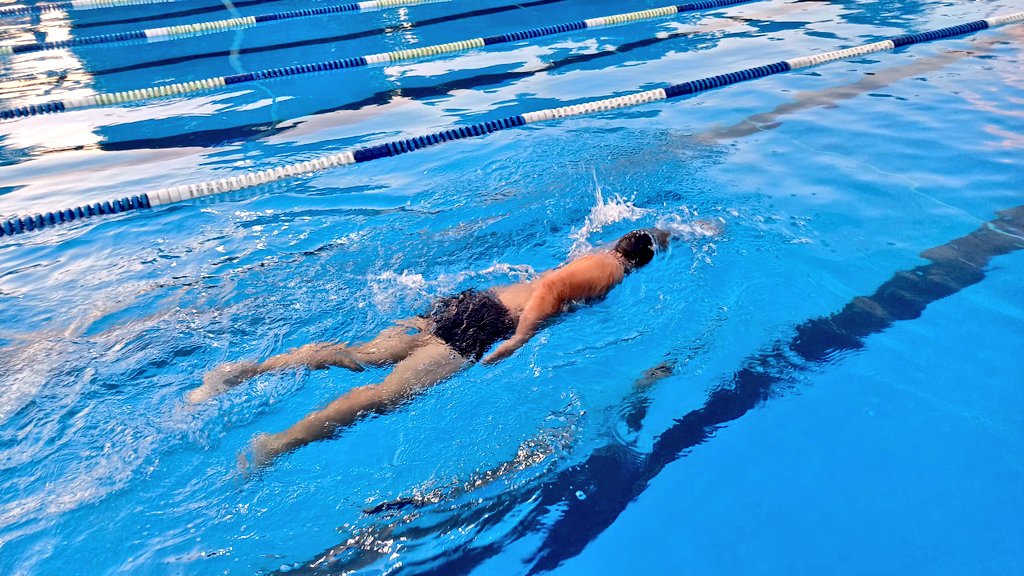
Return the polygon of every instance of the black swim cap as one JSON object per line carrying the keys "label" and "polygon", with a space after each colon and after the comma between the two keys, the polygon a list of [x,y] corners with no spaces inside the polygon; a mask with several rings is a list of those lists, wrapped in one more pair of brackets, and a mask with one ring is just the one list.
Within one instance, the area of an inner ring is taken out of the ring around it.
{"label": "black swim cap", "polygon": [[643,266],[649,263],[654,257],[656,241],[652,234],[646,230],[635,230],[620,238],[613,249],[613,251],[618,253],[631,265],[631,269],[635,269]]}

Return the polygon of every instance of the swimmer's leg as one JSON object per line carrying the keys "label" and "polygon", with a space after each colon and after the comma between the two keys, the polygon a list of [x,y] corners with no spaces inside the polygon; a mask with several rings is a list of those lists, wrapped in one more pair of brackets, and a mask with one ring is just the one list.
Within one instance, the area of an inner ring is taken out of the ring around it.
{"label": "swimmer's leg", "polygon": [[346,350],[356,362],[362,365],[379,366],[390,365],[403,360],[411,355],[414,350],[434,339],[428,331],[428,321],[420,317],[415,317],[396,322],[396,326],[383,330],[370,341],[349,347]]}
{"label": "swimmer's leg", "polygon": [[346,368],[356,371],[363,371],[363,365],[378,366],[390,365],[405,359],[415,350],[433,337],[429,334],[427,320],[418,317],[397,321],[395,326],[382,330],[374,338],[367,342],[351,346],[344,344],[314,343],[303,346],[288,353],[270,358],[262,364],[263,371],[292,367],[305,366],[315,370],[333,366]]}
{"label": "swimmer's leg", "polygon": [[407,357],[431,336],[425,330],[425,320],[420,317],[398,322],[398,326],[386,329],[368,342],[350,347],[344,344],[332,343],[312,343],[272,357],[261,363],[251,362],[225,363],[204,375],[203,384],[189,392],[187,398],[190,403],[200,403],[260,374],[279,369],[305,367],[312,369],[321,369],[333,366],[342,367],[358,372],[364,370],[363,365],[380,366],[395,363]]}
{"label": "swimmer's leg", "polygon": [[445,380],[462,369],[468,362],[435,337],[430,336],[427,341],[415,349],[404,359],[397,363],[392,371],[381,383],[356,388],[330,403],[326,408],[307,416],[287,430],[277,434],[261,435],[254,440],[251,447],[254,463],[260,465],[268,463],[279,455],[312,442],[333,436],[336,432],[366,415],[387,413],[418,392]]}
{"label": "swimmer's leg", "polygon": [[274,370],[304,366],[313,369],[321,369],[330,366],[343,366],[356,371],[364,370],[345,349],[345,345],[329,343],[312,343],[269,358],[262,362],[236,362],[223,364],[205,374],[202,385],[190,391],[187,395],[187,400],[194,404],[205,401],[234,387],[253,377]]}

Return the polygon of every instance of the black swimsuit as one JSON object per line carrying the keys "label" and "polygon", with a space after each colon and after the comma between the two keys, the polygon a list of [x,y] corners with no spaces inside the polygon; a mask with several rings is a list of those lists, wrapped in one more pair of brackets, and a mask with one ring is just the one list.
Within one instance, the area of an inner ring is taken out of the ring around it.
{"label": "black swimsuit", "polygon": [[497,341],[507,339],[514,333],[517,323],[507,308],[502,304],[493,291],[479,291],[470,289],[453,296],[440,299],[434,303],[430,311],[425,317],[433,322],[432,333],[465,358],[478,361],[487,349]]}

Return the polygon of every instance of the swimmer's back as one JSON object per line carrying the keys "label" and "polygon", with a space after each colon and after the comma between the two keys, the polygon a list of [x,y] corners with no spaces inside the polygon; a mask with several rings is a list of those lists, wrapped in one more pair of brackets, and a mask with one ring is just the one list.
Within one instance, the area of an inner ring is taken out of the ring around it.
{"label": "swimmer's back", "polygon": [[539,279],[537,289],[548,292],[564,304],[580,301],[586,301],[604,297],[608,291],[622,281],[625,273],[622,263],[618,257],[610,253],[603,252],[582,257],[561,268],[552,271]]}
{"label": "swimmer's back", "polygon": [[536,292],[540,291],[544,296],[558,301],[562,305],[577,301],[584,301],[604,297],[610,289],[622,281],[624,274],[622,263],[616,256],[608,253],[599,253],[582,257],[571,262],[563,267],[545,272],[536,280],[511,285],[497,286],[492,289],[502,304],[515,316],[519,316]]}

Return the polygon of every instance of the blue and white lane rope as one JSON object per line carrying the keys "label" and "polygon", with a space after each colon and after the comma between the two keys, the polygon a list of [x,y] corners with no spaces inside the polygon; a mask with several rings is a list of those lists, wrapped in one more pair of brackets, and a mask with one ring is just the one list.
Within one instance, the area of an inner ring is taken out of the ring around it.
{"label": "blue and white lane rope", "polygon": [[267,14],[177,25],[172,26],[72,38],[58,41],[40,42],[0,46],[0,56],[6,56],[39,51],[140,40],[156,41],[181,38],[203,34],[249,27],[259,24],[315,16],[364,12],[388,8],[442,2],[449,0],[368,0],[354,3],[324,6]]}
{"label": "blue and white lane rope", "polygon": [[0,236],[13,235],[79,219],[134,210],[195,199],[244,189],[341,166],[399,155],[445,142],[483,135],[513,127],[581,115],[596,113],[694,94],[736,83],[835,61],[910,45],[969,34],[989,28],[1024,21],[1024,11],[945,28],[907,35],[855,47],[791,59],[651,90],[569,106],[536,111],[419,136],[343,152],[323,155],[315,159],[195,184],[177,186],[138,196],[9,220],[0,225]]}
{"label": "blue and white lane rope", "polygon": [[220,88],[225,86],[269,79],[335,70],[339,70],[460,52],[495,45],[585,29],[590,29],[670,16],[683,12],[705,10],[750,2],[755,0],[701,0],[692,3],[582,20],[516,32],[377,54],[283,67],[113,93],[104,93],[73,100],[60,100],[0,110],[0,120],[6,120],[96,106],[120,104]]}
{"label": "blue and white lane rope", "polygon": [[0,8],[0,17],[22,16],[60,11],[82,10],[100,8],[133,6],[150,4],[173,3],[181,0],[73,0],[69,1],[45,3],[28,6],[20,6],[4,8]]}

